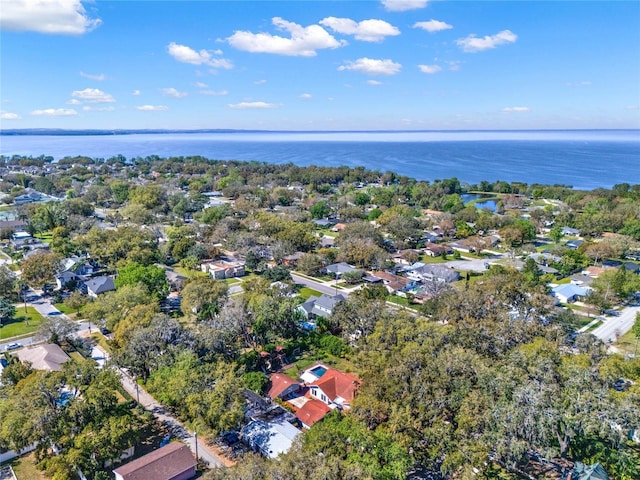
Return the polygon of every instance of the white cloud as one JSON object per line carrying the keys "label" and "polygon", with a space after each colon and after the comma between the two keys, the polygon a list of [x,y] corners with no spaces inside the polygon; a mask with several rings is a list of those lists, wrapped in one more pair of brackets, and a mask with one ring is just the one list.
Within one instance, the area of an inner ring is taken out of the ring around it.
{"label": "white cloud", "polygon": [[183,98],[189,95],[185,92],[181,92],[176,89],[172,87],[168,87],[170,88],[165,88],[161,89],[162,94],[166,96],[171,96],[177,98]]}
{"label": "white cloud", "polygon": [[35,110],[30,113],[30,115],[37,116],[74,116],[78,114],[76,110],[72,109],[65,109],[61,108],[55,109],[51,108],[49,109]]}
{"label": "white cloud", "polygon": [[416,22],[413,26],[413,28],[420,28],[429,32],[432,33],[450,29],[454,28],[453,26],[445,22],[432,19],[431,20],[422,22]]}
{"label": "white cloud", "polygon": [[376,80],[367,80],[366,84],[372,86],[378,86],[383,84],[384,83]]}
{"label": "white cloud", "polygon": [[381,59],[370,59],[365,57],[356,60],[348,62],[344,65],[337,67],[339,71],[351,70],[370,75],[393,75],[398,73],[401,70],[402,64],[396,63],[389,59],[379,60]]}
{"label": "white cloud", "polygon": [[105,74],[102,73],[93,75],[94,74],[90,74],[80,71],[80,76],[87,78],[92,80],[101,81],[105,80],[106,78]]}
{"label": "white cloud", "polygon": [[469,53],[473,53],[495,48],[497,46],[505,44],[514,43],[517,39],[517,35],[509,30],[504,30],[494,35],[488,35],[481,38],[477,37],[473,34],[461,39],[456,40],[456,44],[464,51]]}
{"label": "white cloud", "polygon": [[7,120],[18,120],[22,118],[17,114],[12,112],[10,112],[0,110],[0,119]]}
{"label": "white cloud", "polygon": [[456,61],[450,61],[446,62],[449,67],[449,70],[454,71],[459,71],[460,69],[460,62]]}
{"label": "white cloud", "polygon": [[195,85],[198,88],[208,88],[208,85],[202,82],[195,82],[194,86]]}
{"label": "white cloud", "polygon": [[197,93],[204,95],[215,96],[223,96],[228,94],[228,91],[226,90],[215,91],[211,90],[202,90]]}
{"label": "white cloud", "polygon": [[428,74],[434,74],[442,70],[442,68],[438,65],[418,65],[418,69],[419,68],[421,72]]}
{"label": "white cloud", "polygon": [[336,32],[347,35],[354,35],[356,39],[369,42],[381,42],[387,36],[395,36],[400,34],[400,30],[394,26],[385,21],[376,19],[371,19],[358,22],[348,18],[327,17],[319,22],[323,26],[327,27]]}
{"label": "white cloud", "polygon": [[304,99],[311,99],[312,97],[312,95],[308,93],[304,93],[299,95],[299,98]]}
{"label": "white cloud", "polygon": [[141,94],[141,91],[136,89],[131,92],[131,95],[137,96]]}
{"label": "white cloud", "polygon": [[137,106],[136,109],[142,111],[164,111],[168,110],[168,107],[163,105],[144,105],[140,106]]}
{"label": "white cloud", "polygon": [[100,19],[93,19],[88,16],[80,0],[2,0],[2,14],[0,18],[0,28],[17,31],[33,31],[48,34],[58,34],[79,35],[90,31],[98,27],[101,23]]}
{"label": "white cloud", "polygon": [[80,105],[83,103],[78,100],[74,98],[72,98],[66,102],[66,104],[71,105]]}
{"label": "white cloud", "polygon": [[502,112],[506,113],[523,112],[528,112],[530,109],[527,107],[521,107],[515,106],[517,107],[506,107],[502,109]]}
{"label": "white cloud", "polygon": [[267,83],[267,80],[263,79],[259,80],[252,82],[256,85],[262,85]]}
{"label": "white cloud", "polygon": [[267,53],[291,56],[316,56],[319,49],[336,48],[346,45],[347,42],[337,40],[319,25],[312,25],[305,27],[275,16],[272,20],[273,25],[280,30],[290,33],[292,37],[288,38],[268,33],[254,33],[246,31],[237,31],[227,39],[230,45],[237,49],[254,53]]}
{"label": "white cloud", "polygon": [[265,103],[267,102],[258,101],[256,102],[242,102],[235,104],[228,104],[228,107],[234,109],[267,109],[278,108],[282,106],[281,104]]}
{"label": "white cloud", "polygon": [[101,112],[110,111],[114,111],[116,107],[110,106],[101,107],[83,106],[83,110],[86,111],[96,111]]}
{"label": "white cloud", "polygon": [[169,54],[179,62],[197,65],[207,65],[216,68],[220,68],[229,70],[233,68],[232,62],[223,58],[217,58],[211,55],[221,54],[222,52],[218,50],[211,52],[203,49],[199,51],[197,51],[187,46],[178,44],[171,42],[167,48]]}
{"label": "white cloud", "polygon": [[385,8],[389,11],[405,11],[419,9],[426,7],[429,0],[381,0],[381,2]]}
{"label": "white cloud", "polygon": [[104,92],[98,89],[87,88],[87,89],[72,92],[72,97],[80,99],[82,101],[89,103],[108,103],[115,102],[115,99],[111,95]]}

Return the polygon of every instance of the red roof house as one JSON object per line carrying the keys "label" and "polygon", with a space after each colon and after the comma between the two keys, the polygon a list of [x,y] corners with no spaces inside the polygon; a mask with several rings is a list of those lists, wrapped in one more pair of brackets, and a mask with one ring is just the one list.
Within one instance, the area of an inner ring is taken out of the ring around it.
{"label": "red roof house", "polygon": [[323,367],[327,371],[316,380],[309,384],[311,396],[321,401],[331,408],[349,409],[360,382],[359,378],[354,375],[344,373],[329,367]]}
{"label": "red roof house", "polygon": [[280,398],[285,399],[288,397],[298,394],[302,387],[301,384],[286,375],[277,373],[270,376],[270,381],[268,395],[271,399]]}
{"label": "red roof house", "polygon": [[314,424],[322,419],[327,413],[331,411],[330,407],[321,401],[316,399],[310,399],[299,409],[295,413],[295,415],[300,421],[304,427],[309,428]]}

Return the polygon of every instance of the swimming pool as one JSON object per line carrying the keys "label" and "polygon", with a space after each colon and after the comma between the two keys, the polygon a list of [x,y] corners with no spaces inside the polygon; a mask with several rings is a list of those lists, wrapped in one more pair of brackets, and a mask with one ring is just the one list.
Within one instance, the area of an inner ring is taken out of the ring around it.
{"label": "swimming pool", "polygon": [[309,371],[318,378],[322,377],[326,372],[327,370],[328,369],[322,366],[318,366]]}

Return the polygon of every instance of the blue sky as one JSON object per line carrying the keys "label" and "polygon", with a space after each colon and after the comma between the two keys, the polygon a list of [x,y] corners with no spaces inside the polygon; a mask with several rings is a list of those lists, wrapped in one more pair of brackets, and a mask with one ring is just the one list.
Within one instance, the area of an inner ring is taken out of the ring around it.
{"label": "blue sky", "polygon": [[0,128],[190,129],[209,128],[289,130],[395,130],[640,128],[640,1],[505,1],[388,0],[378,1],[156,1],[0,0]]}

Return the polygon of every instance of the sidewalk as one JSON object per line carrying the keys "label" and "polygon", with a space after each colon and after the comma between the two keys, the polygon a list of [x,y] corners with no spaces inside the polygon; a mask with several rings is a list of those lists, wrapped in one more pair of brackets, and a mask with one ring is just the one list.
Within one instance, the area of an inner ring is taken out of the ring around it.
{"label": "sidewalk", "polygon": [[[197,439],[197,448],[196,445],[196,435],[187,428],[176,418],[169,413],[147,392],[134,381],[123,369],[117,368],[116,370],[120,377],[123,388],[144,408],[153,413],[157,420],[165,424],[168,428],[172,435],[187,444],[194,454],[197,452],[199,459],[211,468],[225,466],[230,466],[234,463],[218,455],[213,448],[208,445],[200,438]],[[108,353],[101,349],[106,358],[108,358]]]}

